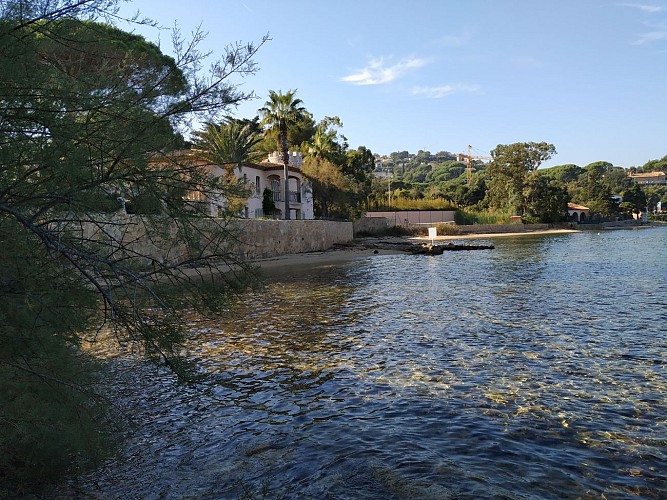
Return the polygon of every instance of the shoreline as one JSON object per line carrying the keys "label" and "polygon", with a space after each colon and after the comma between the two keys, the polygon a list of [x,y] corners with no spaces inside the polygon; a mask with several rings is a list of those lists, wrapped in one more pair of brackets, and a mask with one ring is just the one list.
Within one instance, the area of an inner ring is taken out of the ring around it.
{"label": "shoreline", "polygon": [[[410,243],[417,245],[430,243],[432,239],[427,236],[399,236],[375,237],[371,236],[358,239],[346,244],[340,244],[323,251],[288,254],[280,256],[249,261],[266,273],[277,273],[335,265],[376,256],[406,254],[404,250],[398,249],[401,243]],[[559,228],[509,232],[479,233],[471,233],[455,235],[438,235],[433,242],[451,242],[459,240],[468,240],[491,239],[509,237],[522,237],[540,235],[553,235],[579,233],[587,232],[587,230]],[[620,227],[611,227],[604,229],[591,229],[591,231],[624,230],[644,229],[654,226],[644,226]]]}
{"label": "shoreline", "polygon": [[[435,238],[435,241],[448,241],[460,239],[480,239],[504,237],[511,237],[537,235],[554,234],[558,234],[579,233],[584,231],[576,229],[547,229],[543,230],[522,231],[512,232],[482,233],[471,233],[455,235],[440,235]],[[409,237],[409,239],[421,242],[427,242],[432,240],[427,236],[417,236],[415,237]]]}
{"label": "shoreline", "polygon": [[[283,256],[252,260],[251,263],[259,267],[262,271],[279,272],[287,272],[296,268],[310,268],[340,264],[361,259],[384,255],[393,255],[406,254],[402,250],[382,248],[374,248],[373,245],[379,242],[412,243],[416,245],[432,241],[426,236],[408,236],[404,237],[368,237],[343,245],[339,245],[324,251],[281,255]],[[477,239],[487,239],[503,237],[510,237],[540,235],[577,233],[582,231],[571,229],[550,229],[543,230],[503,233],[476,233],[457,235],[443,235],[435,237],[435,241],[447,241]]]}

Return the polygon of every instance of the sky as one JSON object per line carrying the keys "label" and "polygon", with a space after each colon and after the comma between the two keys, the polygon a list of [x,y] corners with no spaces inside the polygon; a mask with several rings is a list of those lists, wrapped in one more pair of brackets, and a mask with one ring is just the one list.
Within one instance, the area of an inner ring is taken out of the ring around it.
{"label": "sky", "polygon": [[[624,167],[637,166],[667,155],[667,1],[559,0],[203,0],[135,0],[122,6],[122,14],[138,11],[168,28],[177,25],[185,36],[199,28],[208,33],[200,48],[221,57],[224,47],[235,42],[258,42],[267,33],[270,38],[255,56],[258,72],[235,82],[245,91],[252,91],[258,97],[233,111],[238,118],[252,118],[268,98],[269,90],[282,91],[294,90],[317,122],[328,116],[338,116],[344,125],[341,131],[353,150],[362,145],[383,156],[395,151],[465,152],[470,144],[473,155],[488,156],[497,145],[532,141],[553,143],[558,153],[542,166],[572,163],[581,166],[600,160]],[[169,32],[139,27],[135,30],[171,54]]]}

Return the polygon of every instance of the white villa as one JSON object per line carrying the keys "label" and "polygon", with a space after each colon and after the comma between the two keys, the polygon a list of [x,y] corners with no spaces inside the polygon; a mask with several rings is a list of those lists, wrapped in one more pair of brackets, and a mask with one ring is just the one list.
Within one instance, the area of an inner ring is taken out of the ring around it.
{"label": "white villa", "polygon": [[[237,179],[243,179],[251,189],[251,195],[247,200],[244,208],[237,216],[250,219],[266,217],[284,219],[284,168],[280,153],[275,152],[268,155],[268,159],[258,163],[245,163],[233,169]],[[314,219],[314,208],[311,184],[301,171],[302,163],[302,156],[300,152],[290,152],[289,179],[289,204],[291,220]],[[197,204],[199,209],[211,216],[217,215],[225,206],[226,200],[221,196],[205,196],[201,191],[191,191],[185,196],[189,202]],[[196,153],[192,151],[180,151],[179,154],[186,155],[196,164],[207,168],[214,175],[221,176],[225,174],[224,168],[216,165],[209,164],[204,160],[197,158]],[[262,208],[263,194],[266,188],[270,189],[275,205],[275,213],[265,215]]]}

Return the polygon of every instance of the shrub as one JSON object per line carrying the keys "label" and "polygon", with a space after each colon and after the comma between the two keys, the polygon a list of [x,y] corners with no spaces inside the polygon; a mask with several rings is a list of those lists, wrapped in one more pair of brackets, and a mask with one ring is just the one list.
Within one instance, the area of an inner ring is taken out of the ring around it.
{"label": "shrub", "polygon": [[455,214],[455,220],[458,225],[490,224],[509,224],[512,213],[510,212],[494,211],[495,212],[484,211],[458,210]]}
{"label": "shrub", "polygon": [[397,225],[388,227],[379,233],[382,236],[409,236],[415,234],[415,229],[407,228],[403,226]]}
{"label": "shrub", "polygon": [[450,224],[440,223],[436,225],[438,235],[447,235],[452,236],[461,234],[461,230],[454,225]]}
{"label": "shrub", "polygon": [[391,206],[386,206],[378,207],[377,210],[388,211],[430,210],[443,210],[452,211],[458,208],[455,203],[450,200],[442,198],[432,199],[420,199],[394,198],[392,202]]}

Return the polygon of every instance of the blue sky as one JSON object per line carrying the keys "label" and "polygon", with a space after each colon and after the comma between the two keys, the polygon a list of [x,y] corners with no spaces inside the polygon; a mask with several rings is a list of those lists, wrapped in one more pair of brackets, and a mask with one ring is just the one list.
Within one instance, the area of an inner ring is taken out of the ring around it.
{"label": "blue sky", "polygon": [[[405,149],[415,154],[418,150],[463,152],[470,143],[474,153],[485,157],[496,145],[530,141],[552,142],[559,153],[544,166],[572,163],[582,166],[601,159],[623,167],[638,166],[667,154],[667,1],[555,0],[272,0],[137,0],[123,7],[123,13],[138,10],[167,27],[177,24],[185,35],[200,26],[209,34],[202,47],[219,55],[231,41],[256,42],[267,33],[271,38],[256,55],[259,73],[237,82],[260,98],[238,108],[235,116],[250,118],[262,106],[270,90],[294,90],[317,121],[337,114],[344,124],[342,131],[352,148],[362,145],[381,155]],[[160,40],[163,50],[169,54],[169,33],[141,31],[149,40]]]}

